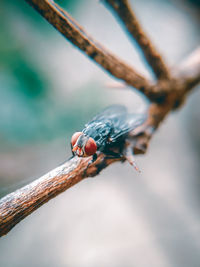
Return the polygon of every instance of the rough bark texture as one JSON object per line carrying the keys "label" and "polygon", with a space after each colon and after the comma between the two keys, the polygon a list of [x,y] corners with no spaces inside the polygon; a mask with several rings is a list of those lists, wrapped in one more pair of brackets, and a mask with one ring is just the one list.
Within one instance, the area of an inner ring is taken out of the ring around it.
{"label": "rough bark texture", "polygon": [[[129,134],[130,141],[133,143],[134,154],[144,154],[148,147],[151,137],[169,112],[179,107],[184,101],[189,91],[200,82],[200,49],[196,50],[184,63],[169,71],[162,58],[155,49],[148,38],[146,37],[134,16],[126,0],[106,1],[114,8],[142,49],[148,62],[154,71],[158,79],[157,83],[153,85],[134,70],[107,51],[101,45],[94,42],[74,20],[63,10],[57,5],[51,1],[43,0],[26,0],[59,31],[70,41],[79,48],[91,58],[114,76],[121,79],[139,90],[152,100],[148,110],[148,117],[145,123]],[[26,186],[6,196],[0,200],[0,236],[5,235],[19,222],[49,200],[85,178],[97,175],[100,171],[112,163],[120,160],[124,162],[124,158],[118,159],[108,159],[105,155],[101,153],[93,164],[87,166],[91,158],[82,159],[75,157]],[[119,12],[119,4],[125,7]]]}
{"label": "rough bark texture", "polygon": [[107,159],[102,155],[100,155],[97,161],[92,165],[87,168],[88,162],[92,158],[82,159],[77,157],[69,160],[65,163],[46,174],[40,178],[18,190],[6,196],[0,200],[0,236],[4,235],[11,230],[14,226],[28,215],[52,198],[64,191],[70,187],[84,179],[86,177],[96,175],[104,168],[110,164],[114,160]]}

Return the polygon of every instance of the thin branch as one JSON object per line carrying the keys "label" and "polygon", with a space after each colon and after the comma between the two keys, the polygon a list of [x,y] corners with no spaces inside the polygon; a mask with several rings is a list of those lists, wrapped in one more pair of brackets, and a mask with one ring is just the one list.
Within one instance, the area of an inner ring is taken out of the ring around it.
{"label": "thin branch", "polygon": [[200,81],[200,47],[199,47],[193,51],[184,61],[180,64],[179,65],[175,71],[176,71],[176,74],[185,86],[185,90],[189,92],[192,88],[196,86]]}
{"label": "thin branch", "polygon": [[65,163],[36,180],[30,184],[6,196],[0,200],[0,236],[4,235],[10,231],[14,226],[35,210],[48,201],[75,184],[81,181],[85,178],[91,176],[97,175],[101,170],[113,162],[118,160],[116,159],[106,159],[102,153],[95,163],[91,165],[87,168],[88,164],[92,157],[85,159],[81,159],[76,157],[69,160]]}
{"label": "thin branch", "polygon": [[165,64],[163,59],[156,48],[154,46],[142,28],[130,6],[129,1],[125,0],[104,0],[102,1],[109,5],[114,12],[121,21],[132,38],[137,42],[141,49],[145,58],[149,64],[157,78],[160,79],[169,79],[170,77],[170,73],[166,64]]}
{"label": "thin branch", "polygon": [[154,89],[150,87],[150,82],[131,67],[106,49],[100,44],[89,36],[83,28],[65,11],[52,1],[48,0],[24,0],[27,2],[33,7],[51,24],[63,35],[73,44],[81,50],[85,54],[112,75],[117,78],[124,81],[128,84],[141,91],[146,93],[148,98],[148,93],[152,95],[151,89],[152,90]]}
{"label": "thin branch", "polygon": [[[30,214],[48,201],[77,183],[88,177],[92,177],[97,175],[105,168],[111,164],[118,161],[124,161],[124,158],[112,159],[108,158],[102,153],[100,153],[96,161],[92,164],[88,166],[88,164],[91,160],[91,157],[83,158],[73,157],[63,164],[31,183],[2,198],[0,201],[0,236],[7,234],[13,227]],[[159,117],[150,114],[149,118],[146,123],[139,129],[130,134],[130,138],[134,144],[134,150],[135,154],[144,154],[148,146],[148,143],[151,137],[158,125],[158,121]],[[152,104],[152,108],[151,112],[160,112],[156,111],[159,106]]]}

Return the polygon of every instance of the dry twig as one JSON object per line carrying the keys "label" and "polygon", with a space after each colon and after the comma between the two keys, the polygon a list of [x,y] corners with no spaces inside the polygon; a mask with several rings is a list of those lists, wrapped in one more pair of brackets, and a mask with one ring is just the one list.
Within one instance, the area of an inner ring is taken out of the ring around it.
{"label": "dry twig", "polygon": [[6,196],[0,200],[0,236],[4,235],[11,230],[14,226],[28,215],[55,196],[64,191],[85,178],[89,176],[93,176],[100,172],[104,168],[113,162],[115,160],[107,159],[102,155],[100,155],[95,163],[87,168],[89,160],[91,160],[91,157],[85,159],[77,158],[73,158],[69,160],[65,163],[36,180],[30,184]]}
{"label": "dry twig", "polygon": [[[138,89],[151,99],[158,101],[150,104],[148,114],[148,118],[144,125],[139,127],[131,134],[134,142],[134,150],[135,154],[141,154],[145,153],[152,135],[169,112],[180,105],[189,91],[200,81],[200,54],[198,50],[195,54],[195,56],[189,57],[181,67],[179,73],[175,75],[178,78],[168,79],[171,76],[161,57],[153,47],[149,39],[146,43],[146,47],[142,48],[144,52],[149,63],[152,67],[158,78],[165,78],[165,80],[160,80],[153,86],[145,79],[128,66],[119,60],[100,45],[93,41],[73,19],[64,11],[58,6],[51,1],[45,0],[26,0],[61,33],[76,46],[86,53],[92,59],[98,63],[115,77],[121,79],[127,83]],[[0,200],[0,236],[4,235],[8,232],[19,222],[49,200],[85,178],[97,175],[101,170],[112,163],[123,159],[107,159],[104,154],[100,154],[97,160],[87,168],[90,158],[82,159],[75,157],[69,160],[65,163],[32,183],[6,196]],[[128,15],[133,14],[127,6],[123,11],[124,18]],[[130,18],[129,22],[130,30],[136,22]],[[112,3],[123,3],[127,5],[127,1],[106,1]],[[144,35],[138,23],[137,31]],[[139,38],[138,42],[141,47],[143,46]],[[158,102],[163,94],[162,103]]]}
{"label": "dry twig", "polygon": [[187,59],[186,59],[180,64],[179,65],[175,71],[176,73],[177,71],[177,76],[181,79],[186,91],[188,92],[200,82],[200,47],[199,47],[193,51],[189,56]]}
{"label": "dry twig", "polygon": [[103,0],[103,3],[104,2],[110,6],[119,19],[120,19],[130,35],[132,37],[135,39],[139,46],[142,50],[143,54],[158,79],[169,79],[170,77],[170,73],[166,65],[163,60],[163,59],[158,52],[158,50],[154,47],[152,43],[148,37],[145,33],[137,19],[127,0]]}
{"label": "dry twig", "polygon": [[128,84],[138,89],[139,90],[143,90],[143,88],[150,87],[150,82],[141,75],[134,69],[107,50],[100,44],[88,35],[84,29],[65,11],[54,2],[49,0],[26,0],[29,4],[35,8],[39,13],[63,35],[73,44],[77,47],[105,70],[115,77],[119,79],[123,80]]}

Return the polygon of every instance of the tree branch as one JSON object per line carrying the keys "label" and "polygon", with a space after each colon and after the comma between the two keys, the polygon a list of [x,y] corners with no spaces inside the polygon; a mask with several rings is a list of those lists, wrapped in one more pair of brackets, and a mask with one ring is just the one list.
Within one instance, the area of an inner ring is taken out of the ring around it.
{"label": "tree branch", "polygon": [[132,38],[137,42],[141,49],[145,58],[149,64],[157,78],[160,79],[169,79],[170,77],[170,73],[164,61],[158,51],[154,46],[151,41],[143,30],[134,13],[130,6],[129,1],[125,0],[103,0],[114,12],[121,21],[123,25],[126,29]]}
{"label": "tree branch", "polygon": [[185,86],[185,90],[188,92],[200,82],[200,47],[199,47],[193,51],[181,64],[180,63],[176,70],[177,74],[176,74]]}
{"label": "tree branch", "polygon": [[[87,177],[92,177],[98,175],[100,171],[116,161],[124,161],[124,158],[116,159],[108,159],[105,155],[101,153],[93,164],[87,166],[91,159],[91,157],[87,158],[81,158],[75,157],[69,160],[65,163],[36,180],[30,184],[6,196],[0,200],[0,236],[7,234],[14,226],[38,208],[48,201],[64,191]],[[167,98],[165,102],[161,105],[154,103],[151,104],[149,108],[147,121],[142,125],[137,128],[131,133],[129,135],[130,141],[134,144],[133,146],[134,154],[144,154],[148,147],[150,139],[166,116],[173,108],[177,100],[182,98],[184,93],[178,94],[179,91],[173,91]]]}
{"label": "tree branch", "polygon": [[[84,158],[74,157],[70,159],[66,162],[33,182],[0,199],[0,236],[7,234],[14,226],[41,206],[51,199],[87,177],[92,177],[97,175],[105,168],[111,164],[118,161],[124,161],[124,158],[112,159],[108,158],[103,153],[99,153],[97,160],[93,164],[89,165],[87,164],[91,161],[91,157]],[[130,134],[130,141],[132,141],[135,147],[133,147],[135,154],[144,154],[148,146],[148,143],[151,137],[158,125],[158,119],[160,122],[161,118],[156,115],[159,111],[157,105],[152,104],[152,108],[150,111],[149,118],[146,123],[137,130]],[[120,148],[116,147],[116,151]],[[152,113],[155,112],[155,117]]]}
{"label": "tree branch", "polygon": [[107,50],[100,44],[89,36],[83,28],[65,11],[52,1],[48,0],[24,0],[27,2],[33,7],[51,24],[63,35],[73,44],[81,50],[85,54],[112,75],[117,78],[124,81],[128,84],[132,86],[140,91],[145,91],[148,98],[148,93],[152,95],[153,88],[150,87],[150,82],[131,67]]}
{"label": "tree branch", "polygon": [[[121,160],[125,158],[117,159],[109,159],[103,154],[99,154],[97,160],[88,167],[88,163],[91,158],[79,158],[75,157],[28,185],[6,196],[0,200],[0,236],[4,235],[8,232],[18,223],[31,213],[49,200],[85,178],[97,175],[103,169],[112,163]],[[162,103],[151,103],[148,112],[148,118],[145,123],[134,130],[129,136],[130,141],[134,144],[133,148],[135,154],[145,154],[151,137],[169,112],[179,105],[176,103],[181,103],[188,91],[192,89],[199,81],[200,71],[200,57],[198,51],[192,61],[188,60],[185,62],[194,62],[190,64],[183,65],[181,69],[184,70],[184,74],[179,75],[179,78],[173,80],[160,81],[152,88],[157,94],[168,91]],[[101,53],[91,58],[95,58],[99,56],[103,61],[103,57],[107,63],[102,63],[102,66],[108,63],[110,68],[117,68],[121,63],[124,72],[131,73],[119,60],[118,62],[114,56],[114,62],[118,63],[115,65],[109,65],[109,61],[113,62],[113,56],[106,54],[104,49],[95,50],[95,45],[86,38],[79,26],[75,26],[73,20],[64,16],[60,9],[58,11],[54,4],[44,0],[38,1],[28,1],[62,33],[91,57],[90,51],[88,52],[88,47]],[[126,82],[126,73],[120,78]],[[148,86],[142,89],[147,90]],[[153,94],[151,90],[148,94]],[[113,74],[117,70],[113,70]]]}
{"label": "tree branch", "polygon": [[106,159],[102,153],[96,162],[87,168],[88,164],[92,157],[86,158],[80,158],[76,157],[69,160],[65,163],[36,180],[30,184],[6,196],[0,200],[0,236],[4,235],[12,229],[15,225],[42,205],[51,199],[80,181],[87,177],[96,175],[104,168],[113,162],[118,160],[116,159]]}

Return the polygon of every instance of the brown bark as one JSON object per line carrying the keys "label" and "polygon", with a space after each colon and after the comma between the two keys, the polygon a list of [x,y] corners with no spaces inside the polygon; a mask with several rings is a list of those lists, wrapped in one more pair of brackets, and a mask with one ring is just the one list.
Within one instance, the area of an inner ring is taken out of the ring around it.
{"label": "brown bark", "polygon": [[143,88],[150,87],[150,82],[131,67],[109,51],[104,47],[88,35],[88,33],[65,11],[55,3],[53,1],[45,0],[25,0],[33,7],[51,24],[63,35],[73,44],[81,50],[85,54],[91,59],[101,66],[104,70],[108,72],[115,77],[124,81],[128,84],[138,89],[139,90],[143,90]]}
{"label": "brown bark", "polygon": [[165,64],[163,59],[146,34],[142,28],[133,11],[130,6],[129,2],[126,0],[117,0],[119,1],[111,0],[105,0],[102,2],[104,2],[109,5],[114,12],[121,21],[123,25],[130,35],[138,44],[141,49],[146,60],[149,64],[153,71],[155,75],[158,79],[169,79],[170,77],[170,73],[166,64]]}
{"label": "brown bark", "polygon": [[0,236],[4,235],[12,229],[16,224],[22,220],[28,215],[45,203],[51,199],[80,181],[87,177],[96,175],[104,168],[113,162],[114,160],[109,159],[105,159],[104,155],[100,155],[98,159],[95,163],[91,165],[87,168],[89,160],[92,158],[83,159],[79,158],[73,158],[69,160],[65,163],[46,174],[40,178],[16,191],[6,196],[0,200]]}

